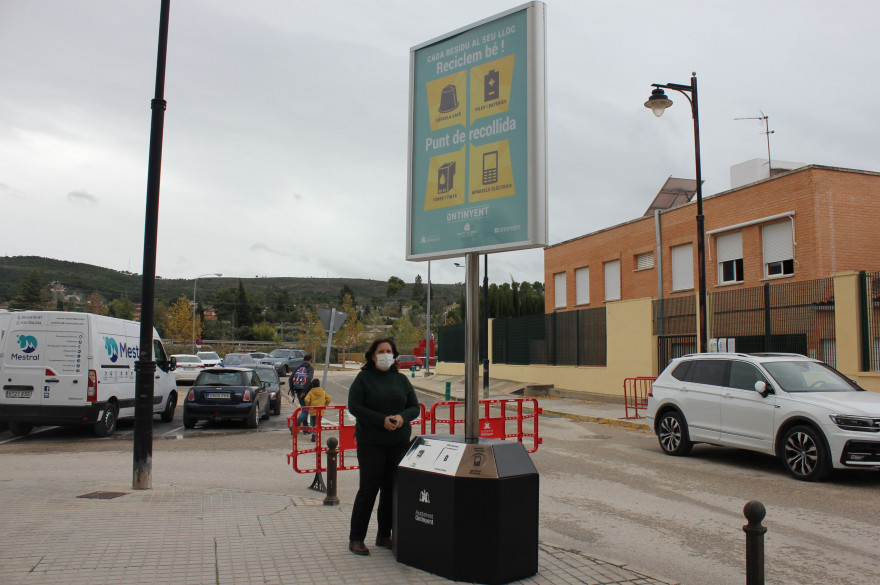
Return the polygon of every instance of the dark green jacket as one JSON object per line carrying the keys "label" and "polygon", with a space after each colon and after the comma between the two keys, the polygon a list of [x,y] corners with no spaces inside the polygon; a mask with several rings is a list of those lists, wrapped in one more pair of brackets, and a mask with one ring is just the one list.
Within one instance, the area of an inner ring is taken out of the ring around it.
{"label": "dark green jacket", "polygon": [[[358,444],[391,445],[408,442],[411,435],[411,427],[410,422],[419,416],[420,408],[410,381],[402,373],[373,369],[360,371],[349,388],[348,409],[356,419],[355,434]],[[387,416],[400,414],[406,424],[393,431],[385,430],[384,421]]]}

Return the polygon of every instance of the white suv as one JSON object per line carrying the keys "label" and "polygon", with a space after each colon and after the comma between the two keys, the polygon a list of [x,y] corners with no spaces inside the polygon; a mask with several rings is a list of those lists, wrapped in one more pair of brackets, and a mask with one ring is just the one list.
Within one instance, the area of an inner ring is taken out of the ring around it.
{"label": "white suv", "polygon": [[689,355],[673,360],[654,382],[648,397],[647,417],[664,453],[678,456],[688,454],[694,443],[706,443],[748,449],[778,456],[792,476],[800,480],[818,481],[826,477],[833,468],[880,468],[880,394],[866,391],[824,363],[796,354],[765,354],[707,353]]}

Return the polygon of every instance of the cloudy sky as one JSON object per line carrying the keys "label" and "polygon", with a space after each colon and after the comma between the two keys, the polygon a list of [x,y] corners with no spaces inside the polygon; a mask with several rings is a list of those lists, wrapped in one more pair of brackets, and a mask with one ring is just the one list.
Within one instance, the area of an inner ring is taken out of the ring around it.
{"label": "cloudy sky", "polygon": [[[405,260],[409,48],[521,4],[502,0],[320,0],[175,0],[171,4],[157,270],[165,278],[190,278],[213,271],[229,276],[320,276],[382,279],[427,277],[427,263]],[[769,116],[772,159],[880,171],[878,128],[877,26],[880,4],[874,0],[742,0],[721,3],[701,0],[547,0],[546,17],[550,245],[641,216],[668,176],[694,178],[693,126],[685,97],[670,92],[675,105],[659,120],[643,107],[654,83],[689,83],[692,70],[698,73],[704,195],[730,189],[730,165],[768,156],[763,122],[734,118]],[[160,0],[1,0],[0,5],[0,256],[37,255],[141,273],[151,100],[154,95]],[[488,270],[491,282],[544,280],[541,249],[492,254]],[[452,259],[431,262],[433,282],[459,282],[465,277]]]}

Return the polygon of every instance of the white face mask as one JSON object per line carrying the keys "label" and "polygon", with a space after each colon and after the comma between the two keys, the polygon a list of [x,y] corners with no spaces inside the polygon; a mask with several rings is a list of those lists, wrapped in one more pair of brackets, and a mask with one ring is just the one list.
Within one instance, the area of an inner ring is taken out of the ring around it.
{"label": "white face mask", "polygon": [[395,363],[395,359],[392,353],[387,353],[383,354],[376,354],[376,365],[379,370],[384,371],[389,370],[391,366]]}

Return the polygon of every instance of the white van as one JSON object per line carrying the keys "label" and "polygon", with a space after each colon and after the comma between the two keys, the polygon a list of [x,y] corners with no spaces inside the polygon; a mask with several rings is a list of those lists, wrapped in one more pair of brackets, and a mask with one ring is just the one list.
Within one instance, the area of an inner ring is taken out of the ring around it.
{"label": "white van", "polygon": [[[34,426],[92,424],[97,436],[108,436],[115,431],[118,418],[133,417],[135,408],[135,363],[139,355],[140,323],[87,313],[44,311],[10,312],[0,323],[5,330],[0,341],[0,423],[8,423],[12,433],[19,436],[28,434]],[[177,389],[173,372],[173,359],[169,361],[155,328],[153,334],[153,358],[157,364],[154,389],[154,411],[166,422],[172,421],[177,401]]]}

